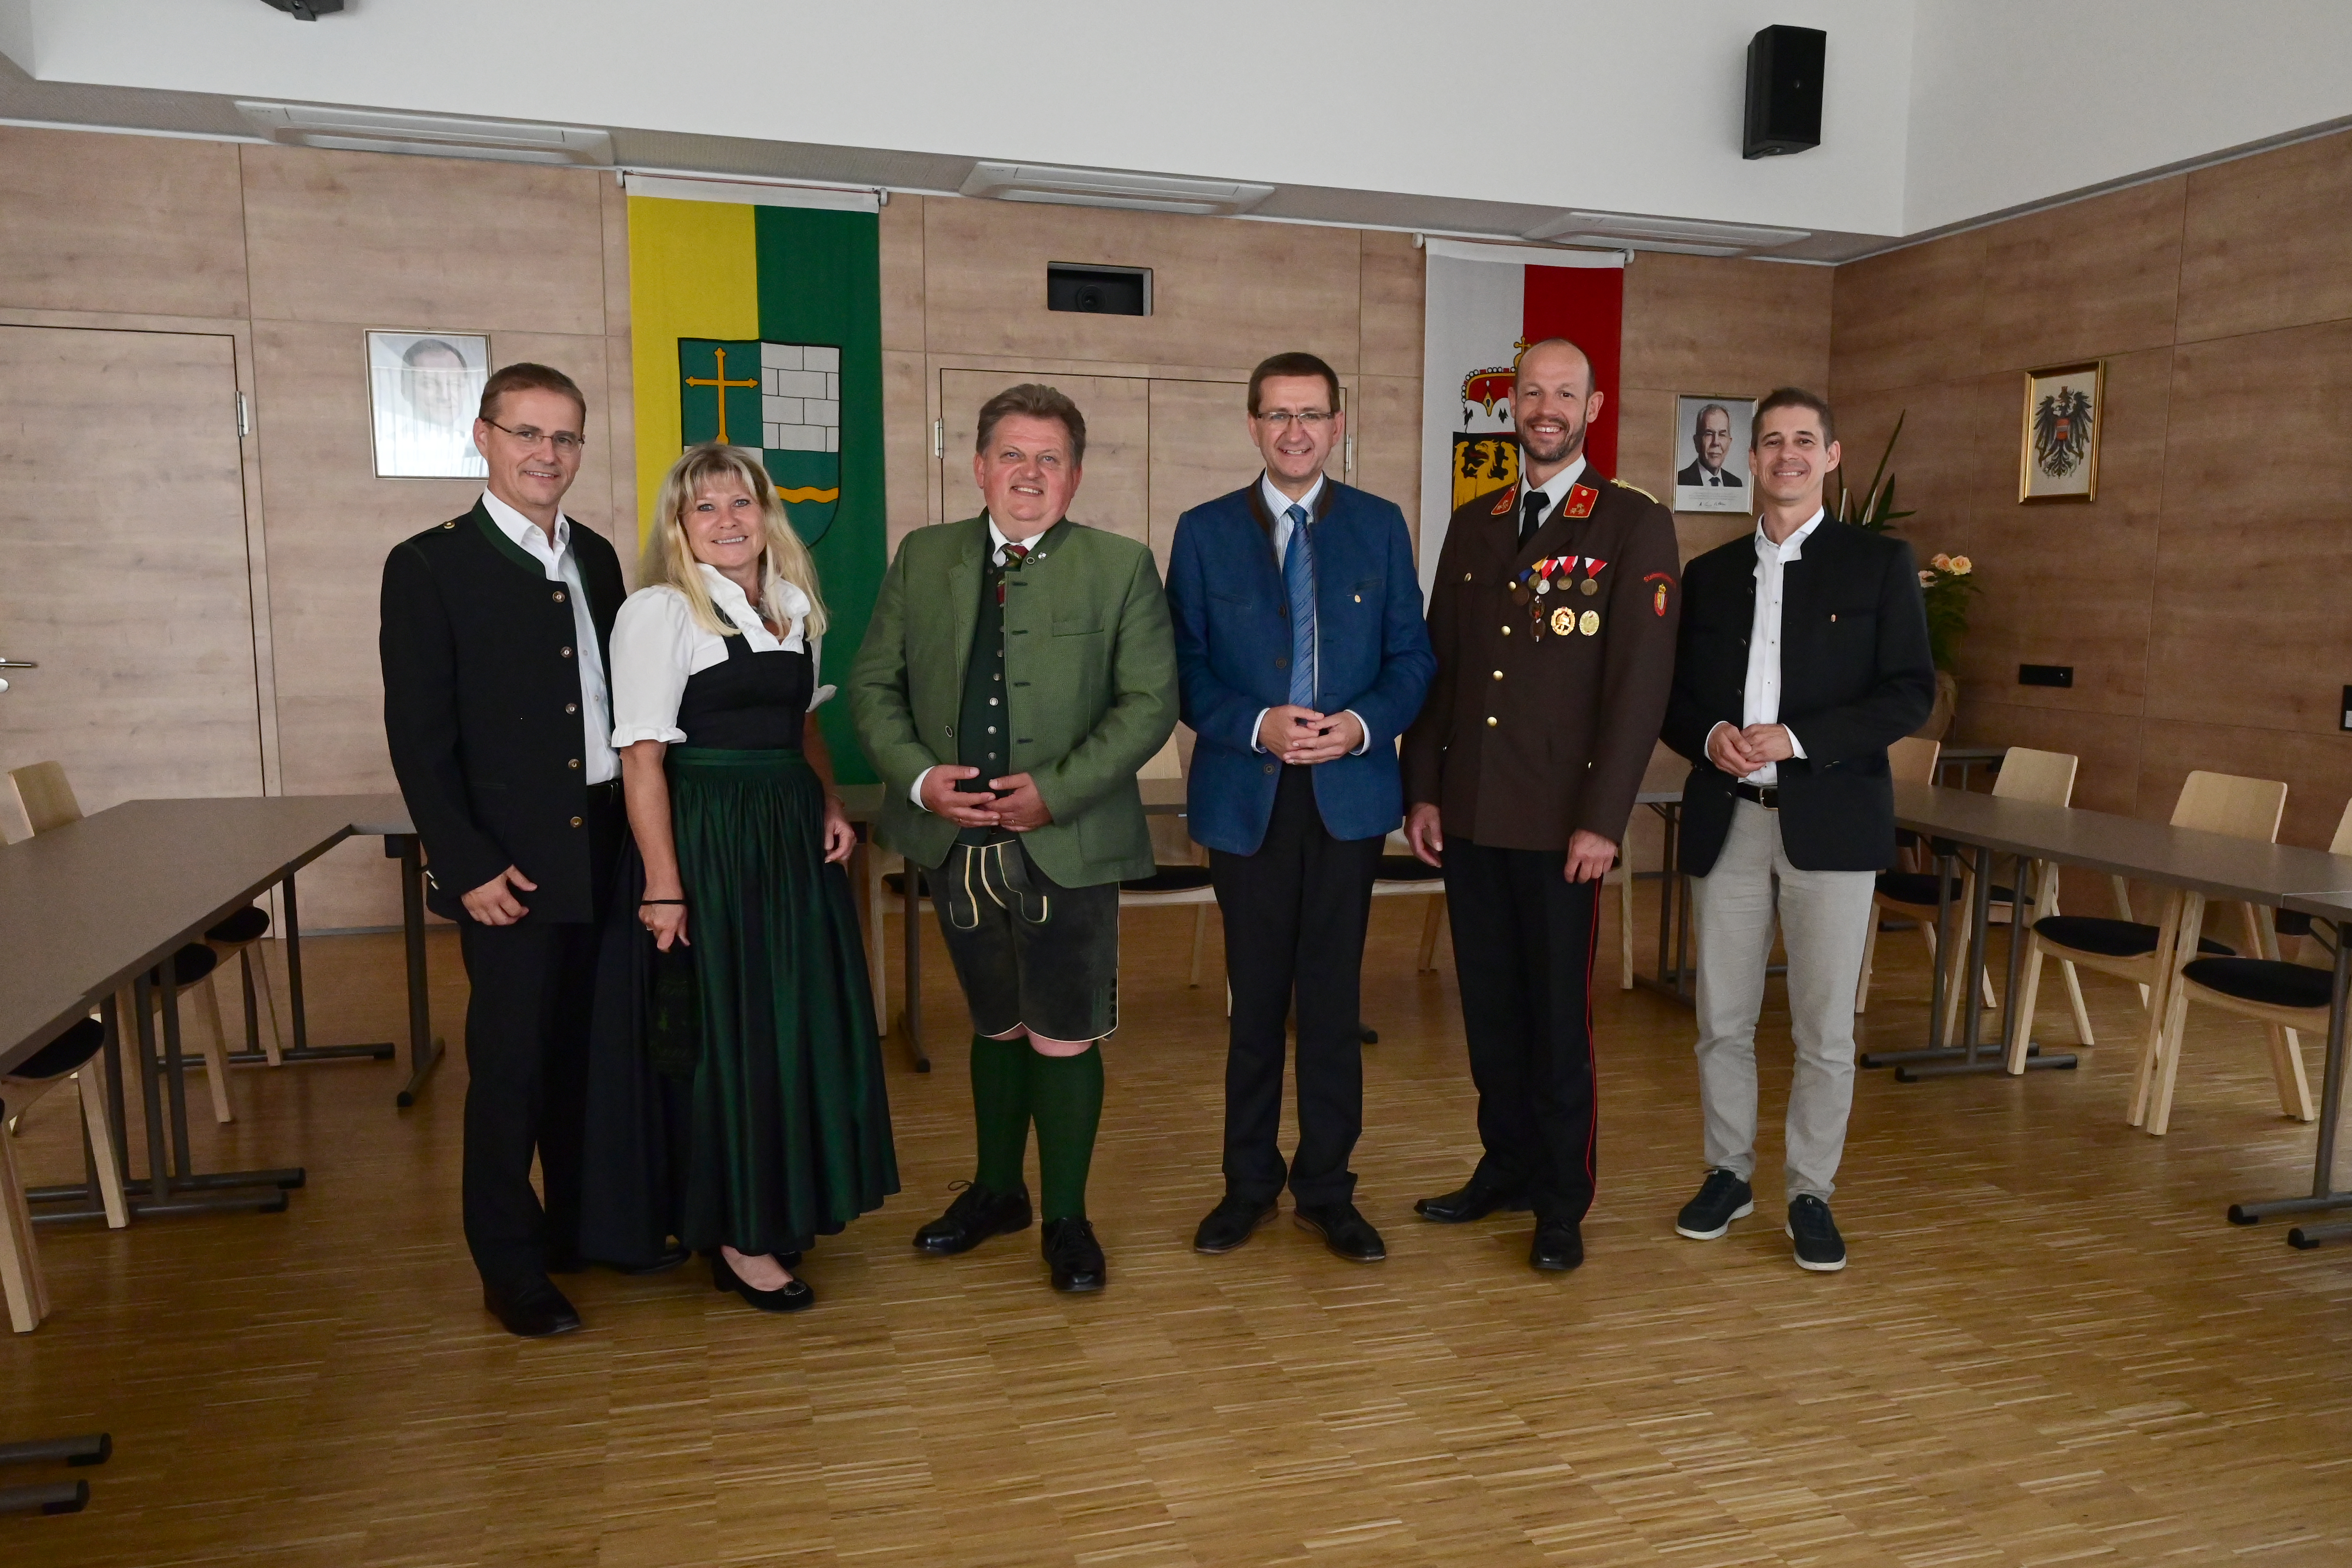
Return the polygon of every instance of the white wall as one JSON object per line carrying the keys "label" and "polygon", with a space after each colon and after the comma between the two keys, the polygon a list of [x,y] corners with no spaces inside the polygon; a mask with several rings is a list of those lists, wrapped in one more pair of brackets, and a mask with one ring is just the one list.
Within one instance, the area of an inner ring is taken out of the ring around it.
{"label": "white wall", "polygon": [[[0,0],[32,10],[35,38],[25,69],[44,81],[84,82],[1036,161],[1882,233],[1900,222],[1910,0],[1577,0],[1481,7],[1432,0],[1106,0],[1092,11],[1035,0],[776,4],[766,0],[352,0],[350,13],[303,25],[250,0]],[[1745,163],[1738,151],[1747,39],[1771,22],[1822,26],[1832,34],[1824,147],[1799,157]]]}
{"label": "white wall", "polygon": [[2341,0],[1916,0],[1903,231],[1916,233],[2352,115],[2352,3]]}

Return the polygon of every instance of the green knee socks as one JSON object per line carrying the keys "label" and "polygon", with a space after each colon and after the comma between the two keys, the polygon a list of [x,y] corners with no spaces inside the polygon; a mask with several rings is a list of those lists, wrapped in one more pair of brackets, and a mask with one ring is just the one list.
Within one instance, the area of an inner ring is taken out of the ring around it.
{"label": "green knee socks", "polygon": [[1099,1045],[1090,1045],[1085,1052],[1070,1057],[1049,1057],[1026,1048],[1029,1105],[1037,1126],[1041,1170],[1040,1217],[1046,1222],[1084,1216],[1086,1186],[1103,1101],[1104,1074]]}
{"label": "green knee socks", "polygon": [[1034,1054],[1024,1037],[1001,1040],[976,1035],[972,1038],[971,1066],[978,1152],[975,1184],[994,1193],[1008,1193],[1022,1185],[1030,1118],[1028,1058]]}

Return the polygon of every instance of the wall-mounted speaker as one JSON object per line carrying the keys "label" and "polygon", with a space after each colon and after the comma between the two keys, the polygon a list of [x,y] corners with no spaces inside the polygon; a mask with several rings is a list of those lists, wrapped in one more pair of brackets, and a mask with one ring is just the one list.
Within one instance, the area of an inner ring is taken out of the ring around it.
{"label": "wall-mounted speaker", "polygon": [[1748,159],[1794,153],[1817,146],[1821,139],[1826,34],[1823,30],[1785,25],[1764,27],[1754,36],[1748,47],[1743,156]]}
{"label": "wall-mounted speaker", "polygon": [[1047,307],[1050,310],[1145,317],[1151,314],[1151,269],[1144,268],[1076,265],[1052,262],[1048,268]]}
{"label": "wall-mounted speaker", "polygon": [[314,21],[321,15],[342,13],[346,0],[264,0],[265,4],[300,21]]}

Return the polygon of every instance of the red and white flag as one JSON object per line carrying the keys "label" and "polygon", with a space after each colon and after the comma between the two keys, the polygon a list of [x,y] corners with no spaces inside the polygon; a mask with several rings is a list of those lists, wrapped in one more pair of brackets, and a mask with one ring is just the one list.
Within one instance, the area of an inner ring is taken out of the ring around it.
{"label": "red and white flag", "polygon": [[1575,341],[1590,357],[1604,405],[1587,436],[1585,452],[1591,468],[1607,476],[1615,472],[1624,254],[1475,244],[1432,238],[1427,241],[1423,442],[1419,560],[1424,593],[1430,587],[1451,514],[1472,498],[1516,484],[1519,459],[1509,410],[1517,354],[1530,342],[1559,335]]}

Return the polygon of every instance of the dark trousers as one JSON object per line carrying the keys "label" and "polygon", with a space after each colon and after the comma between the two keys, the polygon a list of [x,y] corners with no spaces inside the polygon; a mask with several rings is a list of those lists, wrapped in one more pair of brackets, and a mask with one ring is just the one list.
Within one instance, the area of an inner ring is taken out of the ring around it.
{"label": "dark trousers", "polygon": [[[1271,1202],[1286,1183],[1299,1204],[1317,1205],[1350,1200],[1356,1180],[1347,1163],[1361,1131],[1360,969],[1371,889],[1384,838],[1338,840],[1326,829],[1314,796],[1310,769],[1284,766],[1265,839],[1252,856],[1211,851],[1212,878],[1223,917],[1232,1002],[1227,1067],[1223,1175],[1231,1195]],[[1298,1148],[1286,1170],[1277,1142],[1286,1049],[1286,1026],[1296,994]]]}
{"label": "dark trousers", "polygon": [[[580,1221],[589,1036],[600,922],[538,923],[527,918],[512,926],[490,927],[466,918],[458,921],[461,949],[470,986],[466,1040],[469,1080],[466,1101],[461,1194],[465,1234],[478,1272],[486,1283],[509,1288],[542,1278],[549,1259],[576,1253]],[[613,854],[624,827],[616,792],[592,791],[589,821],[599,922],[609,896]],[[534,1153],[540,1163],[545,1205],[530,1180]],[[527,908],[532,895],[517,890]]]}
{"label": "dark trousers", "polygon": [[1598,882],[1571,883],[1563,879],[1564,851],[1494,848],[1448,836],[1444,848],[1444,869],[1470,1066],[1478,1098],[1477,1123],[1484,1152],[1474,1181],[1516,1193],[1525,1191],[1538,1219],[1577,1222],[1589,1211],[1594,1193],[1596,1092],[1589,997],[1597,931]]}

